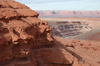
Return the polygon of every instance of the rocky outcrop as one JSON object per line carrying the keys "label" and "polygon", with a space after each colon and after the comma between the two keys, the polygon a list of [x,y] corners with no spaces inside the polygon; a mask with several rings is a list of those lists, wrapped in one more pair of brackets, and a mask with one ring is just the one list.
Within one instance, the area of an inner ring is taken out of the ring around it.
{"label": "rocky outcrop", "polygon": [[[53,43],[52,44],[53,39],[50,36],[50,34],[51,30],[47,24],[47,22],[43,21],[41,21],[38,17],[39,14],[34,11],[33,11],[26,6],[18,2],[10,0],[4,0],[0,1],[0,66],[4,64],[10,63],[10,62],[14,61],[18,61],[19,63],[20,64],[22,63],[22,64],[26,62],[27,63],[31,62],[30,61],[30,60],[23,62],[20,62],[20,60],[27,59],[25,60],[29,59],[30,54],[32,53],[32,49],[35,49],[39,47],[49,46],[50,44],[50,47]],[[15,63],[19,64],[17,62],[14,62],[15,66],[17,64]],[[19,65],[21,66],[23,65],[21,65]]]}

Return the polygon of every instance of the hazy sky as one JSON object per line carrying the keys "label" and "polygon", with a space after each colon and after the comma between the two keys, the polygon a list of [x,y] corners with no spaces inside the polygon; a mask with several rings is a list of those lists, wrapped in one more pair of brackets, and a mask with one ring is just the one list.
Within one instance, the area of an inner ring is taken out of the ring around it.
{"label": "hazy sky", "polygon": [[36,10],[100,10],[100,0],[15,0],[22,3],[30,7],[31,9]]}

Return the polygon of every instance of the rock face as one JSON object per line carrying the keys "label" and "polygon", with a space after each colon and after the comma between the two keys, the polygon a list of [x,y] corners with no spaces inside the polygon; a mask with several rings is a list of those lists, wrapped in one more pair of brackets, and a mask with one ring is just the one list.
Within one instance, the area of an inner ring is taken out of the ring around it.
{"label": "rock face", "polygon": [[22,4],[12,0],[2,0],[2,1],[0,0],[0,66],[3,64],[6,64],[11,62],[12,61],[16,61],[26,58],[24,59],[28,59],[30,54],[32,53],[32,49],[35,49],[42,46],[48,46],[53,44],[52,41],[53,41],[51,37],[50,38],[50,34],[51,30],[47,24],[47,22],[43,21],[41,21],[38,17],[39,14],[34,11],[30,10],[29,7],[26,6]]}
{"label": "rock face", "polygon": [[[87,42],[75,40],[68,40],[63,38],[55,37],[51,37],[50,33],[51,31],[51,30],[48,25],[47,22],[43,21],[41,21],[38,17],[39,14],[34,11],[31,10],[26,6],[15,1],[11,0],[4,0],[0,1],[0,66],[100,66],[100,46],[100,42],[96,42],[96,46],[95,43],[87,41]],[[85,51],[89,50],[88,51],[88,52]]]}

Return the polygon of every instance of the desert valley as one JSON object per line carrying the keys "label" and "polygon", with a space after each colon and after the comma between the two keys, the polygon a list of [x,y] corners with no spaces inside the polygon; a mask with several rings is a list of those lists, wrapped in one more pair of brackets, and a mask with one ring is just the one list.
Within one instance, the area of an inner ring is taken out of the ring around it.
{"label": "desert valley", "polygon": [[41,20],[43,20],[47,21],[52,30],[51,34],[54,35],[62,37],[65,37],[63,38],[68,37],[75,36],[80,34],[85,33],[93,29],[93,28],[97,28],[95,27],[100,26],[100,18],[96,18],[82,17],[75,17],[61,18],[46,18],[40,17]]}
{"label": "desert valley", "polygon": [[27,6],[16,1],[12,0],[0,0],[0,66],[100,66],[100,11],[37,11],[32,10]]}

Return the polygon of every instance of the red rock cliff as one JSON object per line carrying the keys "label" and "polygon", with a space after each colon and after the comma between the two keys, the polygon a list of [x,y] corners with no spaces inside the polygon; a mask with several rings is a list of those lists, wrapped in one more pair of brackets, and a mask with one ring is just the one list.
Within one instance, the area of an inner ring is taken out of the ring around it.
{"label": "red rock cliff", "polygon": [[28,7],[18,2],[11,0],[2,0],[2,1],[0,0],[0,64],[1,64],[0,66],[3,64],[5,64],[9,63],[13,61],[17,61],[25,58],[28,59],[30,54],[31,54],[32,49],[35,49],[39,47],[52,45],[52,41],[53,41],[51,37],[50,36],[51,29],[48,27],[47,22],[43,21],[41,21],[38,17],[39,14],[32,10]]}

